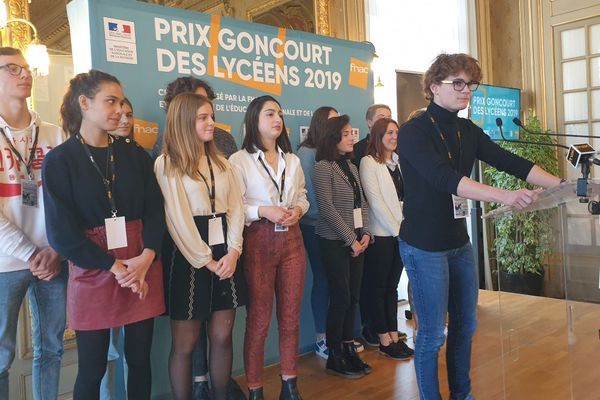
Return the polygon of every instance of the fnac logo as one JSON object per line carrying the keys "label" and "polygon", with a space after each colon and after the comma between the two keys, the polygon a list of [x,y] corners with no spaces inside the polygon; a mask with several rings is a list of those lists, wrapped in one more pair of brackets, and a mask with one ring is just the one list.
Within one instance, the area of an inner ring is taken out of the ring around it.
{"label": "fnac logo", "polygon": [[354,58],[350,59],[349,85],[357,87],[366,90],[368,86],[369,68],[369,63],[365,61]]}
{"label": "fnac logo", "polygon": [[158,139],[159,127],[157,122],[147,121],[140,119],[134,118],[134,140],[145,149],[153,149]]}

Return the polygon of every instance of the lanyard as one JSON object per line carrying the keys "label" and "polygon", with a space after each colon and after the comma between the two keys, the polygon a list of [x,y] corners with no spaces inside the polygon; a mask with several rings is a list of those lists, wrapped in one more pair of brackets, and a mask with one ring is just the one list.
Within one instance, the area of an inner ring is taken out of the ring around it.
{"label": "lanyard", "polygon": [[361,191],[360,187],[351,170],[347,160],[343,159],[335,161],[343,172],[346,177],[350,183],[353,189],[354,201],[354,208],[361,208],[362,206]]}
{"label": "lanyard", "polygon": [[449,160],[451,164],[455,167],[458,172],[460,172],[460,167],[462,155],[462,147],[461,134],[460,129],[457,129],[457,138],[459,151],[457,164],[454,165],[453,155],[452,157],[451,151],[445,138],[439,126],[431,114],[428,111],[427,113],[433,125],[440,137],[443,143],[446,148]]}
{"label": "lanyard", "polygon": [[258,158],[264,169],[274,185],[279,195],[279,201],[280,205],[283,204],[283,195],[285,188],[285,182],[286,168],[284,167],[281,180],[281,189],[278,184],[272,176],[269,171],[261,156],[258,157]]}
{"label": "lanyard", "polygon": [[82,136],[78,133],[76,136],[79,140],[83,147],[87,157],[89,158],[93,166],[102,179],[111,210],[111,214],[113,218],[116,218],[117,214],[116,204],[113,195],[113,185],[116,177],[115,170],[115,162],[112,145],[114,139],[108,134],[108,142],[107,159],[106,174],[103,174],[93,157],[89,149]]}
{"label": "lanyard", "polygon": [[32,165],[35,160],[35,155],[39,134],[39,127],[35,125],[35,132],[32,146],[30,152],[29,158],[27,164],[24,160],[21,154],[17,150],[7,136],[4,129],[0,128],[1,133],[8,145],[10,149],[21,164],[22,163],[25,167],[30,180],[34,180],[34,176],[32,170]]}
{"label": "lanyard", "polygon": [[216,191],[215,188],[215,181],[214,174],[211,162],[209,156],[207,156],[207,161],[210,175],[211,183],[210,188],[206,179],[203,174],[199,172],[202,179],[206,185],[210,200],[211,207],[211,211],[214,217],[216,213],[215,200]]}

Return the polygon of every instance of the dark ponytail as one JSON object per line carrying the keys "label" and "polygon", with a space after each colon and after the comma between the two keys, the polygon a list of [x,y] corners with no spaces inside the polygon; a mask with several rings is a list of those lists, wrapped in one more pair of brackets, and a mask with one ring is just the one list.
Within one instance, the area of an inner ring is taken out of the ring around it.
{"label": "dark ponytail", "polygon": [[79,102],[79,96],[83,95],[88,98],[93,99],[98,92],[102,83],[107,82],[111,82],[120,85],[119,81],[116,77],[101,71],[93,69],[86,73],[81,73],[72,78],[69,84],[67,91],[64,96],[62,104],[60,108],[60,113],[63,130],[73,136],[77,134],[81,128],[82,118],[82,114]]}

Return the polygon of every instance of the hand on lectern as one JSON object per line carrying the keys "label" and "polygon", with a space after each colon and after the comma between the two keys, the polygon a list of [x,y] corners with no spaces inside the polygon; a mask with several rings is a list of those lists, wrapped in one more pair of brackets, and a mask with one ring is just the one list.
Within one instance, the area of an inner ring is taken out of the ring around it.
{"label": "hand on lectern", "polygon": [[514,191],[506,191],[502,203],[506,205],[510,206],[518,210],[520,210],[530,205],[537,200],[538,195],[540,190],[519,189]]}

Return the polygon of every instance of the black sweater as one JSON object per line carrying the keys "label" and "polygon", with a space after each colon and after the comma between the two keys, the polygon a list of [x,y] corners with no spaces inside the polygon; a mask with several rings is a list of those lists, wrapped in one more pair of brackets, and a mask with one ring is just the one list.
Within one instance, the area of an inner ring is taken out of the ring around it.
{"label": "black sweater", "polygon": [[[50,245],[60,254],[82,268],[93,268],[108,269],[114,264],[114,257],[108,254],[85,236],[85,230],[104,225],[104,219],[110,217],[110,207],[102,181],[83,149],[82,145],[77,138],[72,137],[46,155],[43,166],[43,189],[47,234]],[[163,199],[153,171],[153,164],[149,155],[134,142],[128,143],[122,140],[116,140],[113,144],[116,177],[113,189],[118,216],[124,216],[127,221],[141,219],[143,223],[142,239],[145,247],[160,252],[165,227]],[[92,155],[103,172],[107,157],[107,148],[90,147]]]}
{"label": "black sweater", "polygon": [[[476,158],[524,180],[533,166],[531,162],[515,155],[501,148],[470,120],[458,117],[456,112],[451,112],[431,102],[426,112],[410,120],[401,127],[398,136],[398,151],[404,182],[405,193],[403,209],[404,217],[400,231],[400,237],[410,245],[426,251],[443,251],[458,248],[466,244],[469,240],[464,219],[454,219],[453,207],[451,194],[456,194],[458,185],[463,176],[469,177]],[[452,154],[454,165],[449,161],[446,147],[430,118],[429,114],[435,119]],[[461,134],[460,157],[458,172],[456,166],[459,155],[458,128]]]}

